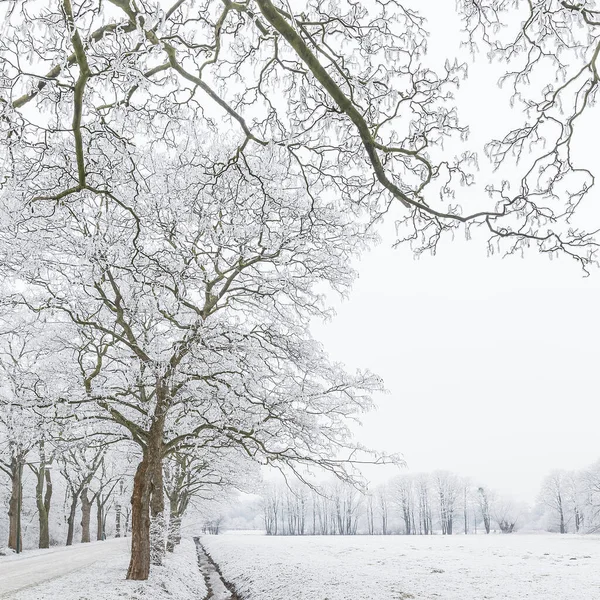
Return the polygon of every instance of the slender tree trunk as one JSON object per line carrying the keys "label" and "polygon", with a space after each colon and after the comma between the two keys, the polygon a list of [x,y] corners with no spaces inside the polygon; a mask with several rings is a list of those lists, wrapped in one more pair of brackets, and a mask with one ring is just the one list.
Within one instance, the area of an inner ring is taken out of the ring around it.
{"label": "slender tree trunk", "polygon": [[39,548],[44,549],[49,548],[50,543],[49,538],[49,519],[50,505],[52,494],[52,487],[51,474],[42,461],[36,474],[37,478],[36,489],[36,502],[38,511],[39,527]]}
{"label": "slender tree trunk", "polygon": [[163,477],[163,470],[162,459],[155,466],[152,483],[151,502],[151,563],[158,566],[162,565],[166,553],[167,529],[165,517],[165,507]]}
{"label": "slender tree trunk", "polygon": [[87,543],[91,541],[90,530],[91,512],[93,501],[93,497],[91,500],[88,495],[88,489],[86,485],[81,493],[81,501],[82,521],[81,519],[82,532],[81,543]]}
{"label": "slender tree trunk", "polygon": [[405,530],[404,533],[406,535],[410,535],[410,515],[408,511],[408,510],[407,506],[403,507],[403,517]]}
{"label": "slender tree trunk", "polygon": [[121,505],[118,501],[115,507],[116,512],[115,523],[115,537],[120,539],[121,535]]}
{"label": "slender tree trunk", "polygon": [[464,510],[463,514],[464,518],[464,532],[466,536],[468,533],[468,515],[467,494],[467,489],[465,486],[464,491],[464,496],[463,500],[464,504]]}
{"label": "slender tree trunk", "polygon": [[121,528],[122,510],[121,499],[123,492],[124,485],[122,479],[119,482],[119,496],[117,499],[115,507],[116,512],[115,529],[115,537],[121,537]]}
{"label": "slender tree trunk", "polygon": [[131,530],[131,518],[132,508],[131,506],[127,506],[124,517],[123,524],[123,537],[127,537],[128,532],[129,534]]}
{"label": "slender tree trunk", "polygon": [[79,492],[71,488],[72,498],[70,507],[69,516],[67,520],[68,526],[66,545],[68,546],[72,545],[73,541],[74,533],[75,518],[76,512]]}
{"label": "slender tree trunk", "polygon": [[22,538],[20,525],[21,515],[21,510],[20,502],[22,489],[20,456],[14,456],[11,460],[11,495],[9,501],[9,509],[8,513],[9,519],[9,530],[8,547],[14,550],[22,550]]}
{"label": "slender tree trunk", "polygon": [[563,510],[562,511],[562,506],[559,510],[560,522],[560,533],[562,534],[566,533],[566,528]]}
{"label": "slender tree trunk", "polygon": [[101,495],[99,491],[96,497],[97,519],[97,540],[99,541],[104,540],[104,523],[103,512],[104,514],[103,505],[101,499]]}

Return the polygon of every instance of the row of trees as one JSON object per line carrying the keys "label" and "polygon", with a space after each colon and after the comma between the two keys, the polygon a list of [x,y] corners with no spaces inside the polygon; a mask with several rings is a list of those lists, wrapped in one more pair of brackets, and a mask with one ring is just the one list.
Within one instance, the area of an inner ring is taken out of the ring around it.
{"label": "row of trees", "polygon": [[262,497],[263,524],[268,535],[311,535],[386,534],[396,533],[411,535],[489,533],[493,530],[511,534],[520,528],[565,533],[595,533],[600,530],[600,461],[580,471],[554,470],[544,478],[534,506],[512,500],[487,487],[474,484],[473,480],[445,471],[417,474],[402,474],[368,492],[361,492],[355,487],[338,483],[328,484],[320,494],[304,486],[271,485]]}
{"label": "row of trees", "polygon": [[[374,224],[397,205],[400,236],[418,252],[435,250],[442,235],[462,224],[483,226],[490,235],[490,246],[511,253],[535,245],[541,252],[566,254],[586,268],[596,256],[594,229],[572,225],[574,213],[594,183],[593,173],[572,163],[573,130],[593,102],[597,85],[597,16],[593,8],[559,1],[521,3],[523,23],[506,42],[501,20],[513,13],[504,0],[459,1],[465,42],[486,44],[501,60],[521,56],[523,64],[506,75],[528,108],[523,124],[489,145],[488,154],[496,166],[532,151],[513,188],[503,181],[483,182],[488,195],[470,211],[457,204],[457,194],[474,181],[474,148],[447,157],[444,142],[464,143],[467,127],[460,122],[452,95],[465,70],[458,60],[437,69],[425,57],[428,36],[424,16],[400,3],[377,0],[368,6],[346,0],[308,0],[292,7],[284,0],[138,2],[134,0],[33,2],[16,0],[2,3],[0,47],[0,263],[3,355],[0,406],[7,433],[1,440],[6,475],[11,481],[10,519],[18,512],[23,467],[29,450],[22,445],[20,429],[43,432],[44,454],[54,445],[112,446],[137,458],[131,497],[132,551],[128,578],[147,579],[151,560],[159,564],[166,547],[167,515],[185,511],[186,499],[168,497],[167,464],[177,480],[195,476],[196,464],[227,462],[231,452],[302,475],[304,467],[316,465],[346,482],[353,479],[352,464],[373,459],[352,441],[350,423],[371,405],[371,394],[382,388],[379,379],[366,372],[351,374],[333,362],[309,334],[310,320],[329,315],[322,290],[347,293],[355,276],[349,262],[375,240]],[[549,66],[563,78],[558,88],[527,91],[533,71]],[[72,492],[89,509],[92,479]],[[444,506],[442,519],[448,532],[453,528],[451,505]],[[40,466],[38,483],[48,491],[47,469]],[[355,522],[346,516],[343,525],[350,532]],[[42,497],[38,511],[49,511]]]}
{"label": "row of trees", "polygon": [[524,505],[502,497],[488,488],[473,485],[472,481],[447,471],[437,471],[430,474],[400,475],[369,492],[363,492],[349,484],[333,483],[318,492],[305,486],[285,486],[273,485],[268,488],[262,499],[263,522],[267,535],[311,535],[393,534],[420,535],[489,532],[496,530],[511,534],[526,519],[528,510]]}
{"label": "row of trees", "polygon": [[549,530],[564,533],[572,532],[579,533],[596,532],[600,530],[600,461],[584,469],[576,471],[556,470],[550,473],[544,480],[539,498],[540,504],[545,507],[544,526]]}
{"label": "row of trees", "polygon": [[[0,470],[6,475],[2,489],[10,492],[2,495],[3,505],[7,505],[9,511],[3,511],[9,520],[0,519],[0,531],[9,549],[21,551],[26,537],[26,547],[36,546],[43,549],[57,544],[72,545],[78,532],[81,543],[105,539],[109,533],[116,537],[127,536],[131,510],[129,499],[131,488],[131,464],[122,460],[122,456],[114,456],[110,450],[75,445],[54,447],[44,439],[39,439],[32,445],[21,442],[17,460],[7,452],[0,454]],[[91,516],[95,510],[95,520]]]}
{"label": "row of trees", "polygon": [[[0,498],[7,511],[1,511],[9,519],[0,518],[0,535],[7,540],[8,549],[19,551],[26,547],[48,548],[52,545],[71,545],[76,541],[104,540],[109,535],[116,537],[127,536],[130,530],[132,509],[130,501],[136,462],[140,459],[137,449],[130,444],[109,445],[99,444],[90,435],[81,440],[64,440],[47,428],[30,430],[26,421],[17,428],[15,424],[9,429],[4,419],[0,418],[0,432],[7,443],[0,446],[0,471],[3,476]],[[179,452],[165,459],[163,481],[166,503],[163,545],[165,550],[172,551],[181,538],[182,520],[190,508],[206,507],[200,514],[210,514],[218,504],[226,502],[231,491],[253,485],[257,478],[256,466],[237,452],[210,452],[205,449],[200,457]]]}

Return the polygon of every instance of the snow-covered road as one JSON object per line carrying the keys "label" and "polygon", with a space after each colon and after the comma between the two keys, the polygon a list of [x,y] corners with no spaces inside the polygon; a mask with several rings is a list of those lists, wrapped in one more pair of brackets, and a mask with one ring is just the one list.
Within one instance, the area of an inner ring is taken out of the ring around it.
{"label": "snow-covered road", "polygon": [[86,567],[100,561],[109,559],[128,553],[131,542],[130,538],[120,538],[98,542],[92,542],[88,544],[78,544],[73,546],[56,548],[4,558],[0,558],[0,598],[7,598],[20,590],[57,578]]}

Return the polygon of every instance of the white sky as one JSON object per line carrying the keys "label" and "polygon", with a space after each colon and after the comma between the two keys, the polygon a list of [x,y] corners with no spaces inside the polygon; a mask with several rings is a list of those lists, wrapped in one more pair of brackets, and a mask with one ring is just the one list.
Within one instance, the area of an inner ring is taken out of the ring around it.
{"label": "white sky", "polygon": [[337,316],[330,323],[314,327],[315,336],[325,343],[332,357],[352,368],[366,366],[383,377],[390,394],[377,397],[378,411],[365,417],[360,440],[381,450],[402,452],[412,472],[447,468],[525,500],[534,501],[542,477],[552,468],[583,468],[600,457],[598,440],[600,372],[598,366],[600,283],[598,275],[585,279],[575,265],[565,260],[553,261],[533,254],[525,258],[487,258],[482,244],[457,241],[445,244],[437,256],[413,260],[408,249],[392,250],[384,243],[359,262],[360,277],[349,300],[337,305]]}
{"label": "white sky", "polygon": [[[580,469],[600,458],[598,438],[600,370],[598,363],[600,272],[586,279],[573,260],[550,260],[532,250],[526,259],[487,257],[484,240],[468,242],[446,239],[435,256],[414,261],[408,246],[393,250],[393,217],[389,218],[383,232],[384,242],[357,263],[360,276],[348,301],[333,301],[338,314],[331,323],[312,328],[333,357],[351,368],[366,366],[383,377],[390,395],[378,397],[379,410],[365,418],[360,440],[377,449],[402,452],[412,472],[447,468],[523,500],[534,501],[542,478],[551,468]],[[481,147],[493,134],[505,133],[520,114],[507,108],[507,96],[494,85],[501,68],[487,64],[484,57],[479,66],[470,68],[470,82],[460,91],[461,112],[472,126],[471,144]],[[596,143],[600,133],[597,108],[579,134],[577,159],[598,172]],[[435,32],[430,47],[435,57],[458,52],[459,41],[445,19],[452,17],[453,2],[443,20],[430,24]],[[479,181],[483,186],[488,175],[483,166]],[[600,218],[586,226],[588,230],[600,227]]]}

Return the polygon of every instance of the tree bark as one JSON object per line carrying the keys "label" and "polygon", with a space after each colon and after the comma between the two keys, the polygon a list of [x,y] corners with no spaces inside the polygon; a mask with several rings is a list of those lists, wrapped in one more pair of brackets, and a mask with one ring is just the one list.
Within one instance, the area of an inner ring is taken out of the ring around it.
{"label": "tree bark", "polygon": [[14,550],[22,550],[22,537],[20,529],[21,510],[20,501],[22,490],[20,456],[13,456],[11,460],[10,471],[11,469],[11,494],[9,502],[9,509],[8,513],[9,519],[9,532],[8,547]]}
{"label": "tree bark", "polygon": [[176,545],[180,544],[181,538],[181,526],[182,518],[189,504],[190,498],[189,494],[185,491],[178,494],[176,490],[170,498],[170,516],[168,525],[167,542],[167,552],[173,552]]}
{"label": "tree bark", "polygon": [[176,545],[180,544],[181,538],[181,517],[175,509],[175,511],[171,510],[168,527],[167,546],[167,552],[173,552]]}
{"label": "tree bark", "polygon": [[166,552],[166,529],[164,492],[162,459],[154,468],[151,497],[151,563],[158,566],[162,565]]}
{"label": "tree bark", "polygon": [[101,499],[101,495],[99,491],[96,497],[97,519],[97,540],[99,541],[104,540],[104,514],[103,505]]}
{"label": "tree bark", "polygon": [[93,500],[89,498],[87,485],[81,492],[81,503],[82,518],[81,520],[82,532],[81,543],[87,543],[91,541],[90,531],[91,511]]}
{"label": "tree bark", "polygon": [[36,489],[36,502],[38,510],[39,528],[39,549],[48,549],[50,544],[49,535],[49,520],[50,504],[53,490],[52,488],[51,473],[42,462],[36,474],[37,478]]}
{"label": "tree bark", "polygon": [[115,525],[115,537],[121,537],[121,528],[122,510],[121,499],[123,492],[124,485],[122,479],[119,482],[119,496],[117,499],[115,507],[116,514]]}
{"label": "tree bark", "polygon": [[[160,477],[160,493],[154,488],[156,496],[163,497],[162,482],[162,459],[165,412],[165,398],[161,399],[159,394],[162,390],[157,385],[157,406],[155,410],[155,417],[148,433],[147,444],[143,452],[143,457],[135,473],[131,502],[132,512],[131,532],[132,536],[131,557],[126,579],[133,580],[146,580],[149,575],[151,559],[150,522],[150,512],[155,478]],[[153,504],[153,512],[160,509],[160,500],[156,497]],[[164,513],[164,500],[162,513]]]}
{"label": "tree bark", "polygon": [[75,518],[77,506],[78,498],[78,492],[72,489],[72,498],[70,507],[69,516],[67,520],[68,526],[66,545],[69,546],[73,543],[74,532]]}
{"label": "tree bark", "polygon": [[145,580],[149,577],[150,563],[150,481],[148,459],[145,455],[137,469],[135,474],[131,501],[132,509],[131,534],[132,534],[131,557],[126,579]]}

